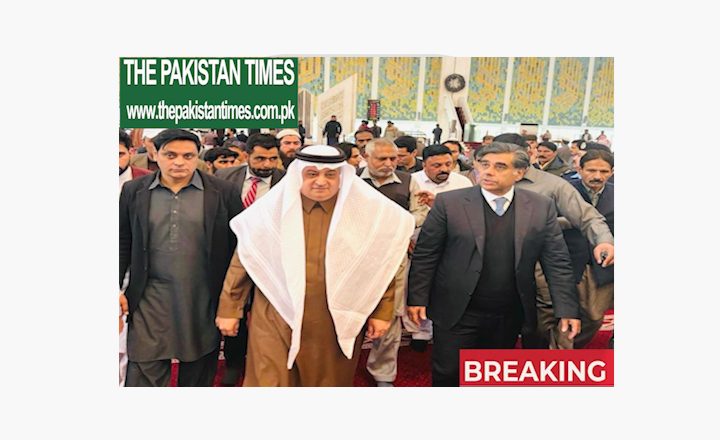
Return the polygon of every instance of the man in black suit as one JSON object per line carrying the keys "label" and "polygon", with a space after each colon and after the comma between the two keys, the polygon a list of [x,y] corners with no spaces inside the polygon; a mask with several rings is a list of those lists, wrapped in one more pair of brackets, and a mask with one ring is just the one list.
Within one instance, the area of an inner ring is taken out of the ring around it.
{"label": "man in black suit", "polygon": [[519,333],[534,331],[537,325],[536,294],[534,278],[536,261],[540,261],[550,282],[555,315],[560,321],[561,328],[571,339],[580,332],[579,307],[569,254],[560,229],[554,204],[550,198],[515,187],[529,165],[529,157],[523,149],[513,144],[493,143],[479,153],[479,186],[439,194],[424,224],[414,251],[409,274],[408,315],[416,324],[429,317],[433,322],[434,344],[432,355],[432,386],[457,386],[459,382],[459,349],[508,349],[514,347]]}
{"label": "man in black suit", "polygon": [[[248,155],[248,166],[234,167],[218,170],[216,174],[217,177],[234,183],[239,192],[244,208],[248,207],[282,179],[285,172],[277,168],[280,157],[277,139],[273,135],[256,133],[250,136],[243,148]],[[220,383],[230,386],[235,385],[244,369],[248,337],[246,319],[241,319],[238,335],[234,337],[225,336],[223,351],[226,369]],[[252,298],[249,298],[246,308],[249,310]]]}
{"label": "man in black suit", "polygon": [[327,137],[327,141],[329,146],[337,145],[339,141],[339,137],[342,132],[342,128],[341,124],[337,120],[336,115],[332,115],[331,120],[326,123],[323,131],[323,135]]}
{"label": "man in black suit", "polygon": [[172,359],[180,359],[178,386],[211,386],[216,371],[220,335],[215,326],[214,320],[219,296],[236,241],[229,227],[229,221],[242,210],[239,193],[233,185],[196,170],[201,144],[197,136],[185,130],[169,129],[156,135],[158,171],[125,184],[121,192],[119,208],[119,278],[121,286],[129,268],[129,284],[125,292],[128,316],[128,338],[127,347],[129,360],[126,386],[167,386],[170,380]]}

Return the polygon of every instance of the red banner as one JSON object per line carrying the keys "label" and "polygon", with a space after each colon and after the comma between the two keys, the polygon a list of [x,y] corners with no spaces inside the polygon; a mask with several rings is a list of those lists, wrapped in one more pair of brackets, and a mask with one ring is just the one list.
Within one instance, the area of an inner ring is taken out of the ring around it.
{"label": "red banner", "polygon": [[460,386],[614,386],[614,350],[605,349],[561,350],[460,350]]}

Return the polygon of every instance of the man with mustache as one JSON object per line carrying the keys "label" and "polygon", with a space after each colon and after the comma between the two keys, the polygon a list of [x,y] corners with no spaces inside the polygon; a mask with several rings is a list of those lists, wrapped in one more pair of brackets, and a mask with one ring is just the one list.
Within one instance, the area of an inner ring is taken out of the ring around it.
{"label": "man with mustache", "polygon": [[[614,299],[614,266],[604,267],[592,258],[592,245],[577,228],[563,230],[570,253],[579,294],[579,298],[583,313],[583,331],[574,341],[574,348],[581,348],[591,341],[602,325],[605,311],[612,307]],[[608,182],[613,173],[614,157],[610,152],[600,149],[589,149],[579,161],[581,179],[570,181],[571,185],[576,188],[586,202],[592,204],[605,219],[610,230],[614,235],[614,185]]]}
{"label": "man with mustache", "polygon": [[280,157],[282,161],[282,168],[286,170],[290,163],[294,160],[296,151],[302,147],[301,135],[296,130],[290,129],[284,129],[279,131],[276,136],[278,140],[279,146]]}
{"label": "man with mustache", "polygon": [[[247,166],[217,170],[216,177],[233,182],[240,191],[243,208],[247,208],[256,200],[263,196],[284,177],[285,172],[277,167],[280,157],[277,139],[271,135],[258,133],[250,136],[244,148],[248,156]],[[224,351],[226,367],[221,384],[231,386],[236,383],[245,365],[248,336],[246,319],[240,319],[238,336],[225,336]],[[245,307],[249,308],[253,297],[249,297]]]}
{"label": "man with mustache", "polygon": [[[359,170],[358,175],[371,186],[406,210],[410,207],[411,194],[419,189],[409,173],[396,170],[398,162],[398,148],[393,142],[383,138],[370,140],[366,147],[367,167]],[[405,310],[405,296],[408,258],[405,257],[395,277],[395,292],[394,315],[387,333],[374,341],[367,360],[367,370],[374,378],[378,387],[392,387],[397,375],[397,361],[402,333],[402,316]]]}
{"label": "man with mustache", "polygon": [[243,309],[244,299],[251,291],[256,292],[251,311],[246,377],[243,386],[352,386],[364,334],[374,340],[387,332],[393,312],[394,278],[407,251],[407,244],[414,227],[412,216],[358,178],[355,169],[346,163],[344,153],[332,146],[312,145],[298,151],[283,180],[263,198],[230,221],[240,244],[227,273],[217,313],[217,325],[224,335],[236,335]]}
{"label": "man with mustache", "polygon": [[[433,205],[436,194],[472,186],[472,182],[467,178],[452,171],[454,163],[450,149],[442,145],[431,145],[423,148],[424,169],[411,174],[415,184],[413,193],[410,202],[410,211],[415,218],[417,228],[413,237],[412,248],[420,232],[421,228]],[[412,333],[411,348],[417,351],[425,351],[428,341],[432,339],[432,322],[428,319],[422,320],[419,326],[405,316],[402,321],[407,330]],[[414,281],[409,279],[409,285]]]}
{"label": "man with mustache", "polygon": [[537,163],[540,169],[556,176],[561,176],[570,170],[570,166],[563,161],[557,154],[557,145],[548,141],[544,141],[537,145],[537,157],[538,161]]}

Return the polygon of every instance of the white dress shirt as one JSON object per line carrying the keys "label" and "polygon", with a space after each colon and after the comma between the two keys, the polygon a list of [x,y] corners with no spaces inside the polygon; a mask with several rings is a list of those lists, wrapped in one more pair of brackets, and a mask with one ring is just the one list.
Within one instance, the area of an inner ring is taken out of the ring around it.
{"label": "white dress shirt", "polygon": [[252,184],[251,178],[256,177],[261,179],[258,183],[256,195],[255,199],[257,200],[269,191],[272,175],[265,178],[254,175],[248,166],[247,170],[244,184],[242,190],[241,200],[244,200]]}
{"label": "white dress shirt", "polygon": [[417,193],[424,190],[428,191],[435,195],[444,192],[473,186],[472,182],[465,176],[451,172],[446,181],[438,184],[431,180],[423,170],[415,172],[411,176],[411,190],[410,211],[416,219],[416,227],[421,227],[425,220],[430,209],[427,205],[421,205],[418,201],[418,197]]}
{"label": "white dress shirt", "polygon": [[503,207],[503,212],[506,212],[510,205],[513,199],[514,195],[514,185],[509,191],[502,195],[496,195],[482,188],[481,189],[482,194],[485,199],[491,208],[495,210],[497,205],[495,202],[496,198],[504,197],[506,200]]}

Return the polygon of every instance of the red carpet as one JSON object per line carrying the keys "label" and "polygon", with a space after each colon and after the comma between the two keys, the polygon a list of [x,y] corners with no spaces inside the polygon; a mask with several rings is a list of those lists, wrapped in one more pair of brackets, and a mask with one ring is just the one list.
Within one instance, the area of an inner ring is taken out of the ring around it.
{"label": "red carpet", "polygon": [[[398,387],[431,387],[431,377],[430,370],[431,366],[430,357],[433,344],[429,344],[426,352],[420,353],[411,350],[405,338],[399,352],[398,363],[398,375],[394,385]],[[614,327],[614,313],[612,309],[606,313],[604,325],[585,349],[601,349],[608,348],[608,343]],[[370,387],[375,386],[375,381],[365,368],[367,358],[370,350],[366,348],[362,351],[353,385],[357,387]],[[220,381],[224,372],[224,360],[220,360],[213,386],[220,387]],[[173,363],[172,368],[172,374],[170,386],[176,386],[177,382],[178,363]],[[236,386],[242,386],[242,378],[241,378]]]}

